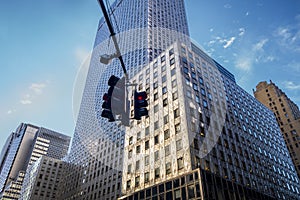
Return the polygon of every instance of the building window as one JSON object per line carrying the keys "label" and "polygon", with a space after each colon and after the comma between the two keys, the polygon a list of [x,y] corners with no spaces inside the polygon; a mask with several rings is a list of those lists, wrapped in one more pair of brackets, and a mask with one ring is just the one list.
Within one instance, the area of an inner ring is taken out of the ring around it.
{"label": "building window", "polygon": [[178,170],[183,169],[184,166],[183,157],[181,157],[177,159]]}
{"label": "building window", "polygon": [[127,174],[130,174],[131,173],[131,169],[132,165],[130,164],[129,163],[127,170]]}
{"label": "building window", "polygon": [[174,64],[175,62],[175,58],[171,58],[173,59],[170,59],[170,66]]}
{"label": "building window", "polygon": [[155,179],[159,178],[160,176],[160,168],[156,168],[155,171]]}
{"label": "building window", "polygon": [[159,143],[159,135],[156,135],[154,138],[154,143],[155,145]]}
{"label": "building window", "polygon": [[140,146],[139,144],[136,148],[136,152],[137,154],[140,153]]}
{"label": "building window", "polygon": [[165,94],[167,93],[167,87],[166,86],[162,88],[162,93]]}
{"label": "building window", "polygon": [[180,132],[180,123],[179,123],[175,125],[175,132],[176,134]]}
{"label": "building window", "polygon": [[149,135],[149,127],[146,127],[145,132],[145,136]]}
{"label": "building window", "polygon": [[164,124],[167,124],[169,121],[168,115],[164,116]]}
{"label": "building window", "polygon": [[175,79],[173,80],[172,81],[172,86],[173,88],[176,87],[177,83],[176,79]]}
{"label": "building window", "polygon": [[168,129],[164,131],[164,139],[166,140],[170,138],[170,133],[169,129]]}
{"label": "building window", "polygon": [[166,97],[164,100],[163,98],[163,107],[164,107],[168,105],[168,101]]}
{"label": "building window", "polygon": [[206,100],[203,100],[203,104],[204,108],[208,108],[208,104]]}
{"label": "building window", "polygon": [[181,140],[177,140],[176,143],[176,150],[178,151],[182,149],[182,140],[180,139]]}
{"label": "building window", "polygon": [[145,166],[148,166],[149,164],[149,155],[146,155],[145,158]]}
{"label": "building window", "polygon": [[135,187],[139,187],[140,181],[140,176],[137,176],[135,179]]}
{"label": "building window", "polygon": [[173,68],[171,71],[171,76],[174,76],[176,73],[176,68]]}
{"label": "building window", "polygon": [[159,158],[159,150],[157,150],[156,152],[155,150],[154,157],[154,158],[156,162]]}
{"label": "building window", "polygon": [[145,175],[145,183],[148,183],[149,181],[149,172],[146,172]]}
{"label": "building window", "polygon": [[170,56],[174,54],[174,49],[173,48],[169,50],[169,56]]}
{"label": "building window", "polygon": [[140,161],[138,161],[140,160],[136,161],[136,171],[140,169]]}
{"label": "building window", "polygon": [[145,150],[148,150],[149,148],[149,141],[148,139],[145,143]]}
{"label": "building window", "polygon": [[132,156],[132,150],[129,150],[128,155],[129,160]]}
{"label": "building window", "polygon": [[133,142],[133,138],[132,135],[129,139],[129,144],[130,146]]}
{"label": "building window", "polygon": [[174,118],[176,118],[180,116],[179,108],[178,108],[174,110]]}
{"label": "building window", "polygon": [[154,96],[154,101],[158,99],[158,93],[155,93]]}
{"label": "building window", "polygon": [[158,106],[157,103],[154,107],[154,113],[158,112]]}
{"label": "building window", "polygon": [[141,132],[138,132],[137,135],[137,140],[138,142],[141,138]]}
{"label": "building window", "polygon": [[166,164],[166,173],[167,175],[171,173],[171,164],[172,163],[168,162]]}
{"label": "building window", "polygon": [[173,94],[173,101],[177,99],[178,97],[178,92],[176,90]]}
{"label": "building window", "polygon": [[131,184],[131,180],[128,180],[127,183],[127,189],[130,189]]}
{"label": "building window", "polygon": [[165,74],[162,78],[162,83],[166,82],[166,76]]}
{"label": "building window", "polygon": [[170,154],[170,145],[166,145],[168,146],[165,146],[165,156],[171,155]]}
{"label": "building window", "polygon": [[157,120],[155,123],[154,121],[154,130],[157,130],[159,128],[159,124]]}

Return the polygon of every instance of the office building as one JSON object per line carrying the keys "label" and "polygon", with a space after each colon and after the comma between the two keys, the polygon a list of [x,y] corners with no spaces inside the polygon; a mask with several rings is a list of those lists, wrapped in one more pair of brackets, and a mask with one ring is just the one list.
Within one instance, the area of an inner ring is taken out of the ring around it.
{"label": "office building", "polygon": [[[75,130],[71,151],[68,160],[70,173],[66,177],[66,185],[62,194],[63,199],[172,199],[239,199],[296,199],[299,195],[299,181],[274,117],[271,112],[236,84],[232,74],[208,56],[195,45],[190,43],[185,11],[183,0],[142,0],[138,1],[126,0],[116,0],[108,11],[117,34],[117,38],[129,75],[129,82],[137,84],[137,90],[147,91],[149,98],[149,117],[138,121],[131,120],[130,127],[125,129],[119,122],[109,122],[101,117],[102,96],[108,90],[107,81],[111,75],[122,77],[122,69],[117,59],[112,60],[111,64],[105,66],[99,62],[100,55],[116,53],[103,18],[100,21]],[[132,90],[128,97],[132,98]]]}
{"label": "office building", "polygon": [[[115,49],[110,37],[105,20],[102,18],[99,23],[92,56],[80,108],[70,153],[68,158],[70,174],[66,175],[66,186],[62,194],[65,199],[95,199],[99,198],[104,199],[117,199],[121,194],[123,155],[125,128],[118,123],[108,123],[106,119],[101,118],[101,113],[102,97],[108,88],[107,81],[111,75],[122,77],[122,69],[117,59],[114,59],[111,64],[107,65],[101,64],[99,60],[100,56],[104,54],[111,54],[115,53]],[[145,0],[141,1],[123,0],[116,0],[108,11],[111,15],[111,21],[118,35],[116,36],[129,76],[132,76],[140,70],[170,45],[177,40],[184,41],[188,39],[188,33],[187,22],[183,0],[170,1],[160,0]]]}
{"label": "office building", "polygon": [[131,79],[139,84],[139,89],[147,91],[149,98],[149,117],[139,121],[133,121],[130,127],[126,130],[122,188],[124,197],[120,199],[147,199],[151,197],[157,199],[268,199],[299,199],[300,191],[298,178],[285,144],[272,112],[260,103],[236,84],[233,75],[193,44],[191,48],[179,43],[175,43]]}
{"label": "office building", "polygon": [[41,156],[36,162],[29,166],[26,172],[26,175],[24,179],[21,192],[21,196],[23,200],[32,200],[36,199],[43,200],[49,200],[51,199],[56,200],[60,198],[59,193],[60,195],[60,185],[64,183],[61,182],[64,174],[64,165],[65,163],[61,160],[53,158],[46,156]]}
{"label": "office building", "polygon": [[61,159],[67,154],[70,141],[70,137],[54,131],[42,127],[38,127],[30,124],[21,123],[15,132],[11,133],[4,146],[1,153],[0,168],[0,190],[0,197],[7,199],[18,199],[20,195],[21,188],[27,167],[31,165],[36,161],[42,156],[45,155],[50,156],[54,158]]}
{"label": "office building", "polygon": [[292,159],[296,169],[298,173],[298,177],[300,177],[300,117],[300,112],[298,106],[276,85],[271,80],[269,84],[265,81],[261,81],[256,87],[256,89],[254,92],[254,97],[267,107],[273,112],[276,118],[278,124],[280,128]]}

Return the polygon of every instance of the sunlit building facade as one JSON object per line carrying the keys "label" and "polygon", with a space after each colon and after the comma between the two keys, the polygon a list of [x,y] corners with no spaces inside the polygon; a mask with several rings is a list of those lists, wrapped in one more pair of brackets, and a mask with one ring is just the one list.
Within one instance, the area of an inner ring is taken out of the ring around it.
{"label": "sunlit building facade", "polygon": [[7,199],[18,199],[20,196],[21,187],[26,173],[27,167],[31,165],[36,161],[42,156],[45,155],[53,157],[58,159],[62,159],[67,154],[70,141],[70,137],[54,131],[41,127],[36,126],[29,124],[22,123],[17,129],[17,130],[10,135],[1,153],[0,184],[1,188],[0,197]]}
{"label": "sunlit building facade", "polygon": [[[70,172],[66,177],[66,186],[62,195],[64,199],[116,199],[121,196],[122,172],[125,128],[118,123],[108,123],[106,119],[101,119],[102,101],[102,96],[108,90],[107,81],[112,74],[121,78],[123,73],[118,59],[113,60],[111,64],[107,65],[101,64],[99,60],[100,56],[104,54],[111,54],[115,53],[115,49],[110,37],[107,26],[103,17],[99,24],[84,90],[76,126],[70,154],[67,160],[69,163],[68,167]],[[124,62],[130,77],[137,73],[147,64],[174,42],[178,40],[183,41],[188,40],[188,28],[184,4],[183,0],[170,1],[160,0],[144,0],[140,1],[124,0],[116,0],[108,10],[112,23],[117,34],[116,36]]]}
{"label": "sunlit building facade", "polygon": [[276,84],[271,81],[268,83],[265,81],[259,83],[256,87],[254,94],[257,100],[258,100],[270,109],[271,109],[275,116],[282,133],[291,156],[296,169],[298,173],[298,177],[300,177],[300,114],[299,107],[279,88]]}
{"label": "sunlit building facade", "polygon": [[[111,75],[122,77],[122,69],[117,58],[108,65],[100,64],[99,57],[104,54],[114,54],[115,50],[104,19],[100,20],[84,89],[70,154],[67,160],[68,164],[65,182],[61,197],[65,199],[151,199],[241,199],[296,199],[299,195],[299,181],[272,113],[237,85],[233,75],[189,41],[189,35],[184,4],[184,0],[142,0],[138,1],[126,0],[116,0],[108,10],[116,35],[129,77],[129,82],[137,84],[137,90],[147,91],[149,98],[149,117],[139,121],[131,120],[130,127],[125,128],[118,121],[110,123],[101,117],[102,96],[108,90],[107,81]],[[132,101],[132,88],[128,87],[129,95]]]}
{"label": "sunlit building facade", "polygon": [[149,116],[140,121],[132,121],[131,126],[126,129],[122,190],[124,195],[121,199],[194,199],[251,199],[255,200],[272,199],[299,199],[300,193],[299,180],[273,113],[235,83],[233,75],[193,44],[191,48],[179,43],[175,43],[132,78],[132,82],[138,83],[138,89],[147,91],[149,98]]}
{"label": "sunlit building facade", "polygon": [[61,160],[53,158],[46,156],[42,156],[35,162],[27,168],[26,175],[24,178],[22,187],[21,192],[21,200],[33,200],[37,199],[42,200],[56,200],[60,198],[60,189],[61,189],[60,185],[64,183],[61,182],[64,174],[64,167],[65,163]]}

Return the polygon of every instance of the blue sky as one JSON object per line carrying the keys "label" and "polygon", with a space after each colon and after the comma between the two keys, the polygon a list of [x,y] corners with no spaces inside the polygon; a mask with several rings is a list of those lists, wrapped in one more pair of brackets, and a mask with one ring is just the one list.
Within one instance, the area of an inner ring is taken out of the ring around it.
{"label": "blue sky", "polygon": [[[72,109],[73,87],[79,68],[92,49],[99,19],[102,14],[96,0],[75,0],[71,1],[61,0],[28,0],[26,1],[2,1],[0,9],[0,52],[1,68],[0,91],[1,95],[0,114],[0,149],[8,136],[22,122],[27,122],[62,132],[72,137],[75,124]],[[186,7],[191,36],[207,53],[234,74],[239,85],[252,94],[252,90],[259,81],[272,79],[295,102],[300,106],[300,0],[294,0],[192,0],[186,0]]]}

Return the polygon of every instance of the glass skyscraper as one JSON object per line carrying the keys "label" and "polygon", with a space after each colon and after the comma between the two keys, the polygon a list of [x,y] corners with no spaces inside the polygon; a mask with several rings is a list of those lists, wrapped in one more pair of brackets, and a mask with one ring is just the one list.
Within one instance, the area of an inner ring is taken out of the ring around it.
{"label": "glass skyscraper", "polygon": [[[99,198],[104,199],[115,199],[121,195],[121,187],[123,164],[123,157],[125,130],[119,123],[108,123],[106,119],[101,119],[101,113],[102,97],[104,93],[108,89],[107,82],[111,75],[122,77],[122,69],[117,59],[113,60],[110,65],[104,65],[99,62],[100,55],[105,54],[111,54],[115,53],[114,47],[109,35],[108,29],[104,19],[100,19],[86,82],[75,130],[71,151],[68,161],[70,164],[69,171],[73,172],[66,176],[66,186],[63,195],[65,199],[87,199],[91,198],[95,199]],[[175,41],[180,41],[185,42],[189,39],[187,22],[183,0],[170,1],[156,0],[140,0],[136,1],[128,0],[116,0],[108,10],[112,23],[117,34],[117,40],[130,78],[137,73],[146,65]]]}
{"label": "glass skyscraper", "polygon": [[45,155],[46,156],[58,159],[62,159],[63,157],[67,155],[68,150],[70,141],[70,137],[54,131],[41,127],[34,126],[34,125],[22,123],[17,129],[16,131],[12,133],[7,140],[5,145],[2,150],[0,158],[0,197],[4,199],[18,199],[20,196],[21,188],[25,175],[26,169],[41,157]]}
{"label": "glass skyscraper", "polygon": [[[149,116],[139,121],[131,120],[130,127],[125,128],[118,122],[109,123],[100,117],[101,113],[102,95],[108,90],[107,81],[111,75],[122,77],[122,69],[117,58],[108,65],[100,64],[99,57],[104,54],[114,54],[115,50],[104,19],[100,20],[75,130],[71,151],[68,159],[69,165],[62,197],[67,199],[147,199],[296,199],[299,195],[299,181],[272,113],[236,84],[232,74],[189,41],[189,34],[184,4],[184,0],[116,0],[108,10],[114,29],[118,33],[116,37],[129,75],[129,82],[137,84],[137,89],[149,93]],[[132,91],[129,87],[129,99],[132,99]]]}

